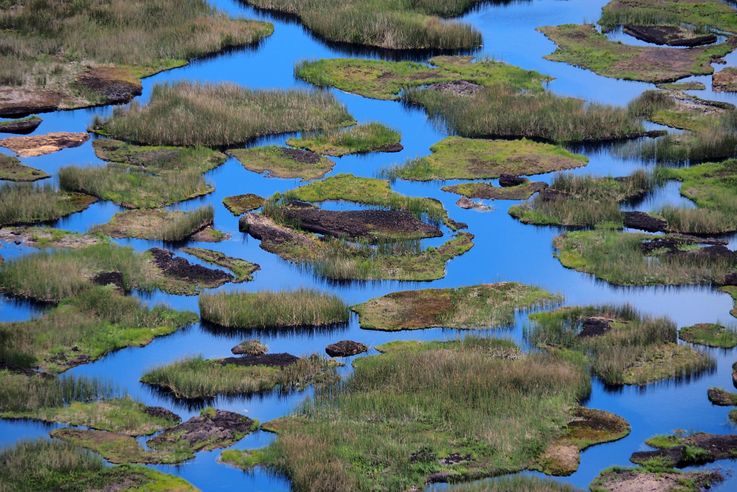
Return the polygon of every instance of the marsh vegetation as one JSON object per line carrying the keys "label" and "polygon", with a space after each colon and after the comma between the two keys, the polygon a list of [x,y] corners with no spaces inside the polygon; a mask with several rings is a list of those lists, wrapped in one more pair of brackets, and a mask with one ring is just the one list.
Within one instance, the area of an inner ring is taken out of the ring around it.
{"label": "marsh vegetation", "polygon": [[374,152],[393,152],[402,150],[400,133],[379,123],[369,123],[354,126],[345,129],[306,135],[301,138],[291,138],[287,140],[287,144],[293,147],[304,149],[317,153],[339,157],[344,155]]}

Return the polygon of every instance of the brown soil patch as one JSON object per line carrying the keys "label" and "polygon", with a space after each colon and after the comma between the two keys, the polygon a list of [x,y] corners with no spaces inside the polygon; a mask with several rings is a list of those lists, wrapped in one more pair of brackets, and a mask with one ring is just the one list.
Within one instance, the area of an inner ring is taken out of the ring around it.
{"label": "brown soil patch", "polygon": [[131,77],[129,73],[122,69],[113,67],[97,67],[89,69],[80,75],[77,80],[77,84],[81,87],[95,93],[104,100],[105,104],[117,104],[130,101],[134,97],[142,93],[142,87],[140,81]]}
{"label": "brown soil patch", "polygon": [[277,224],[271,219],[260,214],[246,213],[239,221],[239,231],[247,233],[257,239],[262,241],[262,246],[266,247],[270,243],[277,244],[286,243],[302,243],[306,246],[311,246],[313,243],[311,239],[302,234],[287,227]]}
{"label": "brown soil patch", "polygon": [[457,200],[456,205],[464,209],[474,209],[483,212],[490,211],[492,207],[486,206],[483,202],[477,201],[472,200],[464,196]]}
{"label": "brown soil patch", "polygon": [[246,212],[248,212],[260,208],[264,202],[263,198],[254,194],[249,193],[247,194],[226,197],[223,201],[224,206],[232,213],[237,216],[239,216]]}
{"label": "brown soil patch", "polygon": [[454,94],[454,95],[469,96],[477,94],[483,88],[481,85],[466,81],[461,80],[459,81],[454,81],[432,84],[427,87],[428,89],[438,91]]}
{"label": "brown soil patch", "polygon": [[0,146],[8,148],[12,150],[22,157],[31,157],[49,154],[67,148],[77,147],[85,142],[89,139],[89,134],[82,132],[78,133],[64,132],[55,132],[44,135],[25,137],[13,137],[0,140]]}
{"label": "brown soil patch", "polygon": [[[683,467],[704,464],[723,459],[730,459],[737,455],[737,435],[721,435],[702,433],[696,433],[681,439],[682,445],[651,451],[634,452],[629,459],[634,463],[642,464],[654,459],[675,467]],[[699,448],[702,452],[695,454],[687,448]]]}
{"label": "brown soil patch", "polygon": [[51,230],[40,228],[18,226],[20,227],[6,227],[0,228],[0,241],[5,242],[10,242],[27,246],[34,247],[51,246],[61,248],[82,248],[99,243],[100,239],[94,236],[89,235],[67,234],[60,237],[56,237]]}
{"label": "brown soil patch", "polygon": [[284,156],[297,162],[307,164],[316,164],[321,161],[321,156],[314,152],[308,150],[289,148],[280,148],[281,151]]}
{"label": "brown soil patch", "polygon": [[720,406],[737,406],[737,395],[728,392],[719,388],[709,388],[707,392],[708,399],[712,404]]}
{"label": "brown soil patch", "polygon": [[187,421],[165,431],[148,441],[148,445],[155,449],[159,447],[170,447],[180,445],[183,441],[194,451],[224,447],[252,431],[255,423],[252,419],[236,413],[222,410],[217,410],[210,412],[205,412],[201,415],[193,417]]}
{"label": "brown soil patch", "polygon": [[636,38],[646,42],[662,45],[691,47],[711,44],[717,42],[717,36],[710,33],[698,33],[692,30],[677,26],[659,25],[661,26],[643,26],[627,25],[623,27],[624,32]]}
{"label": "brown soil patch", "polygon": [[712,84],[713,90],[719,92],[737,92],[737,68],[726,68],[713,74]]}
{"label": "brown soil patch", "polygon": [[593,316],[582,319],[582,328],[578,335],[580,337],[586,337],[601,336],[609,331],[614,320],[608,318],[596,316]]}
{"label": "brown soil patch", "polygon": [[231,357],[219,360],[223,364],[232,364],[244,366],[260,366],[281,367],[285,367],[293,364],[300,360],[300,358],[288,353],[277,353],[273,354],[249,355],[241,357]]}
{"label": "brown soil patch", "polygon": [[530,181],[526,178],[521,176],[517,176],[509,174],[501,174],[499,178],[499,185],[502,187],[513,187],[522,185]]}
{"label": "brown soil patch", "polygon": [[4,133],[23,134],[28,134],[34,131],[41,123],[43,119],[36,117],[26,119],[10,121],[0,121],[0,132]]}
{"label": "brown soil patch", "polygon": [[637,211],[627,211],[622,213],[624,227],[653,232],[667,231],[667,222],[664,220],[653,216],[645,212]]}
{"label": "brown soil patch", "polygon": [[338,237],[348,237],[352,238],[365,237],[409,237],[416,238],[439,237],[443,235],[437,227],[425,223],[409,212],[401,210],[375,210],[335,211],[323,210],[316,207],[287,206],[283,209],[286,219],[294,223],[300,228],[307,231]]}
{"label": "brown soil patch", "polygon": [[326,353],[331,357],[346,357],[355,355],[366,352],[368,348],[365,344],[349,340],[344,340],[328,345],[325,349]]}
{"label": "brown soil patch", "polygon": [[112,285],[119,291],[124,294],[125,290],[125,285],[123,276],[120,272],[114,271],[109,272],[100,272],[94,275],[91,280],[94,284],[103,286]]}
{"label": "brown soil patch", "polygon": [[215,243],[220,242],[224,240],[229,239],[230,235],[219,231],[215,229],[210,225],[208,225],[194,233],[189,239],[199,242],[204,242]]}
{"label": "brown soil patch", "polygon": [[192,282],[205,285],[219,285],[233,280],[233,276],[221,270],[211,269],[197,264],[193,264],[181,257],[177,257],[170,251],[157,248],[153,248],[148,251],[152,256],[154,264],[160,269],[165,276],[178,280]]}
{"label": "brown soil patch", "polygon": [[62,94],[51,91],[35,89],[24,89],[5,86],[7,87],[0,87],[0,116],[5,117],[22,117],[41,112],[53,111],[59,108],[62,98]]}
{"label": "brown soil patch", "polygon": [[724,477],[718,472],[667,473],[669,472],[657,473],[644,471],[622,470],[608,472],[596,480],[597,489],[609,492],[673,492],[685,490],[684,483],[692,482],[696,487],[695,491],[707,490],[712,485],[722,481]]}

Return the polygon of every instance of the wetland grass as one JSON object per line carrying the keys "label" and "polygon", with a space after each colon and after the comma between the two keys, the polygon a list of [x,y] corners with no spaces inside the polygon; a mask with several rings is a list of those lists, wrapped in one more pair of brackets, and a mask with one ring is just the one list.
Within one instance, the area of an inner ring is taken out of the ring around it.
{"label": "wetland grass", "polygon": [[17,158],[3,154],[0,154],[0,180],[5,180],[17,182],[31,182],[50,177],[48,174],[41,170],[23,165]]}
{"label": "wetland grass", "polygon": [[402,150],[400,133],[379,123],[369,123],[354,126],[343,130],[336,130],[303,136],[302,138],[291,138],[287,140],[287,145],[321,154],[339,157],[350,154],[359,154],[371,152],[392,152]]}
{"label": "wetland grass", "polygon": [[92,232],[99,232],[115,238],[121,238],[128,237],[151,240],[159,240],[171,242],[180,242],[190,238],[197,233],[211,226],[214,220],[214,210],[212,206],[205,206],[189,211],[172,211],[163,209],[131,210],[115,214],[109,223],[94,228]]}
{"label": "wetland grass", "polygon": [[35,186],[25,184],[0,184],[0,226],[9,225],[37,223],[53,221],[66,216],[84,210],[97,199],[93,197],[78,193],[60,191],[49,185]]}
{"label": "wetland grass", "polygon": [[[214,147],[239,145],[261,136],[301,131],[323,130],[342,127],[355,123],[346,108],[327,92],[299,90],[251,90],[232,84],[181,82],[155,86],[149,103],[144,106],[134,104],[128,107],[116,110],[110,118],[96,122],[94,129],[102,134],[130,142],[149,145],[204,146]],[[185,106],[188,111],[180,111]]]}
{"label": "wetland grass", "polygon": [[700,323],[698,324],[682,328],[679,332],[679,338],[687,342],[695,344],[729,349],[737,346],[737,332],[734,328],[726,327],[720,324],[712,323]]}
{"label": "wetland grass", "polygon": [[599,23],[608,31],[622,25],[668,25],[679,26],[685,24],[704,29],[715,29],[728,32],[737,33],[737,13],[729,4],[716,0],[697,0],[686,2],[678,0],[614,0],[605,5]]}
{"label": "wetland grass", "polygon": [[220,252],[203,248],[187,247],[182,249],[183,252],[189,254],[209,263],[224,267],[231,271],[235,276],[234,283],[240,283],[253,280],[253,273],[257,271],[260,267],[258,265],[242,259],[228,256]]}
{"label": "wetland grass", "polygon": [[267,146],[230,150],[229,154],[237,159],[248,170],[259,173],[266,173],[269,177],[286,178],[300,178],[304,180],[311,180],[320,178],[329,172],[334,167],[335,163],[329,159],[311,151],[275,146]]}
{"label": "wetland grass", "polygon": [[327,326],[348,322],[349,312],[348,308],[338,297],[308,289],[300,289],[293,291],[274,291],[204,294],[200,296],[199,303],[202,319],[223,327],[243,329],[258,329]]}
{"label": "wetland grass", "polygon": [[641,385],[664,379],[684,377],[715,367],[715,361],[710,356],[677,343],[677,327],[667,318],[653,318],[640,315],[631,307],[596,306],[588,307],[563,308],[553,312],[530,314],[531,328],[527,330],[526,336],[533,345],[550,351],[570,360],[577,360],[591,367],[592,371],[608,385]]}

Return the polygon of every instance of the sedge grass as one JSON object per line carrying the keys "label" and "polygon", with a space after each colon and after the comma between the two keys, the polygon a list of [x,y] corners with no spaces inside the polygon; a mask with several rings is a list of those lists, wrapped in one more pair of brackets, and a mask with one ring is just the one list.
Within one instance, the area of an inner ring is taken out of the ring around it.
{"label": "sedge grass", "polygon": [[0,184],[0,226],[19,224],[27,224],[52,221],[85,209],[96,200],[92,197],[76,193],[60,191],[49,185],[35,186],[28,184]]}
{"label": "sedge grass", "polygon": [[286,141],[289,146],[310,150],[316,153],[334,156],[390,150],[401,150],[400,142],[401,138],[398,132],[379,123],[369,123],[351,127],[344,130],[336,130],[304,136],[298,139],[294,137]]}

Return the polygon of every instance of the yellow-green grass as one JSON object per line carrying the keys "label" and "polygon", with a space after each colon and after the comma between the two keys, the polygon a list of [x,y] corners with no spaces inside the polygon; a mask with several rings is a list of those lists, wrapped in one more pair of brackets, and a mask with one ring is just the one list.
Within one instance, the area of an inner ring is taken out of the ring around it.
{"label": "yellow-green grass", "polygon": [[269,365],[265,362],[261,364],[247,365],[239,364],[237,359],[210,360],[199,357],[184,359],[169,365],[155,368],[148,371],[142,376],[141,381],[170,393],[176,398],[197,400],[213,398],[219,395],[248,395],[272,391],[277,388],[284,393],[295,390],[301,390],[312,384],[327,384],[336,382],[338,378],[335,368],[335,363],[316,355],[311,355],[284,366]]}
{"label": "yellow-green grass", "polygon": [[93,286],[95,276],[112,272],[120,273],[125,291],[136,289],[150,291],[158,288],[170,293],[193,295],[201,288],[196,282],[168,276],[155,264],[150,253],[139,254],[130,248],[117,246],[106,242],[101,242],[84,247],[60,249],[53,251],[42,251],[0,264],[0,290],[10,295],[46,302],[58,302],[68,297],[72,297]]}
{"label": "yellow-green grass", "polygon": [[476,60],[470,57],[448,56],[438,56],[430,59],[428,64],[404,61],[397,62],[389,61],[344,58],[340,59],[327,59],[303,62],[294,69],[298,77],[319,87],[335,87],[341,90],[377,99],[399,99],[400,92],[404,89],[432,84],[460,81],[464,81],[489,87],[508,87],[514,91],[541,92],[543,83],[552,80],[545,75],[488,59]]}
{"label": "yellow-green grass", "polygon": [[199,416],[192,417],[188,421],[166,429],[156,436],[147,440],[147,449],[143,448],[133,436],[100,430],[86,430],[70,428],[57,429],[51,432],[52,437],[95,451],[108,461],[118,464],[135,463],[170,464],[179,463],[193,458],[196,452],[216,449],[229,446],[241,439],[258,427],[257,422],[242,415],[218,410],[209,407],[202,410]]}
{"label": "yellow-green grass", "polygon": [[656,183],[651,174],[642,171],[638,171],[625,178],[601,177],[586,175],[558,174],[548,189],[528,202],[510,207],[508,214],[526,224],[578,227],[603,225],[622,228],[622,216],[620,210],[620,203],[630,200],[643,197],[652,190]]}
{"label": "yellow-green grass", "polygon": [[[448,216],[441,202],[430,198],[420,198],[406,196],[392,190],[388,180],[360,177],[349,174],[339,174],[320,181],[316,181],[288,191],[283,196],[288,199],[294,199],[314,203],[329,201],[345,201],[408,211],[420,216],[425,216],[432,221],[443,222],[452,229],[458,229],[457,225]],[[281,195],[275,195],[274,199],[278,199]]]}
{"label": "yellow-green grass", "polygon": [[[140,79],[160,71],[184,65],[191,59],[233,48],[252,44],[274,32],[270,23],[231,18],[217,11],[204,0],[103,1],[87,0],[83,3],[72,4],[35,0],[28,2],[13,2],[0,13],[0,21],[7,46],[0,57],[0,85],[3,89],[20,90],[22,96],[40,99],[38,110],[67,109],[128,100],[141,90]],[[23,111],[11,104],[7,114],[34,112],[33,106]]]}
{"label": "yellow-green grass", "polygon": [[656,483],[663,486],[665,490],[670,490],[684,492],[700,492],[720,483],[723,479],[722,475],[717,471],[689,472],[682,472],[671,468],[655,467],[642,467],[634,468],[612,467],[601,472],[590,485],[591,492],[609,492],[613,490],[636,490],[644,483]]}
{"label": "yellow-green grass", "polygon": [[380,297],[352,307],[359,315],[361,328],[390,331],[438,327],[455,328],[482,328],[510,326],[514,321],[514,314],[519,310],[526,310],[562,302],[562,296],[552,294],[539,288],[511,282],[496,283],[450,289],[429,289],[397,292]]}
{"label": "yellow-green grass", "polygon": [[36,186],[26,183],[19,184],[0,184],[0,226],[38,223],[54,221],[66,216],[83,210],[96,201],[96,198],[84,194],[57,190],[50,185]]}
{"label": "yellow-green grass", "polygon": [[39,410],[54,408],[59,409],[77,402],[82,403],[92,402],[104,399],[111,399],[116,397],[116,393],[111,385],[98,379],[71,376],[53,377],[38,372],[24,371],[14,371],[19,365],[11,365],[12,369],[0,369],[0,412],[5,414],[22,413],[33,413]]}
{"label": "yellow-green grass", "polygon": [[320,154],[329,155],[338,157],[350,154],[356,154],[372,152],[393,151],[402,150],[400,133],[379,123],[369,123],[354,126],[346,129],[319,133],[298,138],[291,138],[286,141],[289,146],[305,149]]}
{"label": "yellow-green grass", "polygon": [[120,295],[110,286],[89,289],[63,302],[49,312],[31,321],[0,323],[0,338],[4,343],[0,355],[3,360],[18,360],[22,355],[28,366],[36,366],[47,372],[60,372],[74,366],[96,360],[112,351],[126,347],[147,345],[156,337],[170,334],[196,321],[196,316],[189,312],[178,312],[163,306],[147,308],[134,298]]}
{"label": "yellow-green grass", "polygon": [[733,316],[737,317],[737,286],[725,286],[720,289],[721,291],[726,293],[730,295],[734,299],[735,305],[735,306],[730,312]]}
{"label": "yellow-green grass", "polygon": [[582,155],[572,153],[559,146],[525,140],[493,140],[473,139],[453,136],[446,138],[430,147],[431,155],[410,160],[404,164],[389,170],[388,174],[392,177],[419,181],[457,179],[471,179],[498,178],[501,174],[524,175],[542,174],[585,166],[588,162],[588,158]]}
{"label": "yellow-green grass", "polygon": [[701,252],[700,248],[691,241],[679,242],[676,252],[668,252],[666,248],[647,253],[643,251],[643,243],[650,241],[671,240],[670,236],[620,232],[602,229],[598,230],[569,232],[554,239],[554,245],[557,250],[556,256],[565,267],[588,273],[608,282],[619,285],[680,285],[721,283],[729,273],[737,272],[737,259],[723,255],[711,255]]}
{"label": "yellow-green grass", "polygon": [[140,167],[152,172],[175,171],[192,171],[196,170],[202,173],[209,171],[223,164],[228,157],[223,153],[204,147],[145,146],[136,145],[117,140],[101,138],[93,141],[93,146],[97,157],[105,161],[121,163],[134,167]]}
{"label": "yellow-green grass", "polygon": [[[641,315],[628,306],[592,306],[588,307],[566,307],[553,312],[537,313],[530,315],[531,326],[525,334],[532,344],[568,359],[590,366],[593,372],[609,385],[642,385],[660,380],[683,377],[715,367],[715,360],[708,355],[677,343],[677,329],[674,323],[666,318],[654,318]],[[586,325],[594,323],[597,329],[591,329]]]}
{"label": "yellow-green grass", "polygon": [[[334,96],[326,92],[299,90],[252,90],[228,83],[213,84],[209,83],[181,82],[169,85],[158,85],[154,87],[150,101],[146,106],[132,105],[115,111],[110,118],[97,121],[93,130],[105,135],[134,143],[150,145],[202,146],[216,147],[242,144],[257,137],[292,132],[330,129],[351,125],[354,121],[345,108]],[[180,111],[183,106],[188,111]]]}
{"label": "yellow-green grass", "polygon": [[420,351],[444,349],[463,350],[472,350],[481,351],[495,357],[513,359],[519,357],[521,352],[518,346],[512,340],[497,338],[482,338],[474,336],[470,336],[454,340],[442,341],[416,341],[400,340],[389,342],[376,346],[375,349],[381,353],[389,353],[401,351]]}
{"label": "yellow-green grass", "polygon": [[258,209],[264,204],[264,199],[257,195],[249,193],[240,195],[230,196],[223,199],[224,206],[232,213],[237,216],[239,216],[246,212]]}
{"label": "yellow-green grass", "polygon": [[442,187],[443,191],[459,194],[468,198],[475,198],[501,200],[524,200],[529,198],[534,194],[545,189],[547,185],[541,182],[532,182],[528,181],[520,185],[505,187],[496,187],[488,183],[464,183]]}
{"label": "yellow-green grass", "polygon": [[[450,483],[503,474],[532,467],[547,445],[563,434],[573,416],[579,400],[589,393],[589,379],[577,366],[537,354],[510,359],[494,357],[471,346],[452,346],[424,350],[400,350],[356,361],[354,372],[342,386],[324,391],[318,390],[314,398],[291,416],[281,419],[271,427],[278,433],[277,442],[255,454],[254,461],[288,475],[295,490],[405,490],[423,485],[434,472],[445,475]],[[442,460],[455,453],[461,456],[461,462],[451,465]]]}
{"label": "yellow-green grass", "polygon": [[100,490],[137,491],[197,492],[196,488],[183,479],[141,466],[106,466],[101,458],[74,445],[62,442],[38,439],[34,441],[20,441],[14,446],[0,451],[0,492],[35,492],[43,490],[91,492]]}
{"label": "yellow-green grass", "polygon": [[737,33],[737,11],[727,3],[716,0],[612,0],[604,8],[599,23],[606,29],[613,29],[621,25],[667,25],[680,26],[685,24],[708,30],[715,29],[728,32]]}
{"label": "yellow-green grass", "polygon": [[310,180],[322,177],[334,167],[334,162],[313,152],[276,146],[267,146],[265,147],[255,147],[243,149],[232,149],[228,153],[237,159],[248,170],[259,173],[266,173],[269,177],[288,178],[300,178],[304,180]]}
{"label": "yellow-green grass", "polygon": [[549,60],[563,62],[590,70],[600,75],[622,79],[659,83],[670,82],[693,75],[711,75],[714,71],[711,63],[722,58],[737,47],[737,43],[733,40],[712,46],[687,49],[627,45],[609,40],[604,34],[599,33],[593,24],[568,24],[564,25],[543,27],[538,29],[559,46],[554,53],[545,57]]}
{"label": "yellow-green grass", "polygon": [[206,206],[190,211],[176,211],[161,209],[131,210],[115,214],[108,223],[93,228],[91,232],[98,232],[116,238],[135,238],[153,240],[160,240],[173,242],[185,240],[213,224],[214,212],[212,206]]}
{"label": "yellow-green grass", "polygon": [[90,402],[71,402],[68,406],[54,407],[47,407],[23,411],[0,411],[0,417],[7,419],[30,419],[53,423],[59,423],[76,426],[83,426],[95,429],[135,436],[152,434],[163,429],[171,427],[180,422],[176,415],[160,416],[147,412],[146,406],[129,398],[118,398],[120,399],[102,400]]}
{"label": "yellow-green grass", "polygon": [[305,26],[321,38],[335,42],[393,50],[466,50],[481,46],[481,34],[468,24],[441,18],[459,16],[480,1],[478,0],[428,1],[407,3],[400,0],[371,0],[367,1],[349,0],[328,0],[324,1],[304,0],[249,0],[245,2],[256,7],[298,17]]}
{"label": "yellow-green grass", "polygon": [[731,348],[737,346],[737,330],[719,324],[711,323],[702,323],[682,328],[679,332],[679,338],[688,342],[700,345],[705,345],[710,347]]}
{"label": "yellow-green grass", "polygon": [[687,91],[692,90],[705,90],[706,86],[701,82],[694,82],[684,82],[668,83],[658,84],[657,86],[659,89],[668,90]]}
{"label": "yellow-green grass", "polygon": [[0,180],[5,180],[19,182],[30,182],[47,178],[50,176],[43,171],[32,167],[23,165],[17,158],[3,154],[0,154]]}
{"label": "yellow-green grass", "polygon": [[199,304],[202,320],[228,328],[249,329],[286,328],[324,326],[346,323],[349,317],[349,308],[336,296],[309,289],[300,289],[292,291],[281,291],[241,292],[206,294],[200,295]]}
{"label": "yellow-green grass", "polygon": [[183,252],[189,254],[209,263],[224,267],[231,271],[235,276],[234,283],[240,283],[253,280],[253,273],[259,269],[259,265],[250,262],[242,259],[228,256],[220,252],[203,248],[189,247],[181,249]]}
{"label": "yellow-green grass", "polygon": [[627,106],[629,111],[656,123],[679,129],[694,131],[704,131],[719,125],[721,116],[727,111],[736,109],[733,105],[727,103],[706,100],[677,91],[655,91],[651,90],[645,92]]}
{"label": "yellow-green grass", "polygon": [[338,281],[365,280],[402,280],[427,281],[443,278],[446,273],[445,265],[448,261],[467,252],[473,245],[473,235],[464,232],[457,234],[440,246],[421,249],[418,241],[385,243],[377,246],[361,243],[351,243],[333,238],[325,240],[314,234],[306,233],[283,226],[262,215],[247,215],[240,220],[240,229],[261,240],[260,246],[267,251],[274,253],[286,260],[310,266],[317,275]]}
{"label": "yellow-green grass", "polygon": [[449,132],[463,137],[478,138],[526,138],[561,143],[582,143],[621,140],[639,137],[647,134],[640,119],[623,108],[591,103],[575,98],[561,97],[549,92],[531,91],[519,92],[506,87],[488,87],[467,95],[426,88],[412,88],[403,92],[403,100],[408,104],[423,107],[432,119],[444,124]]}

